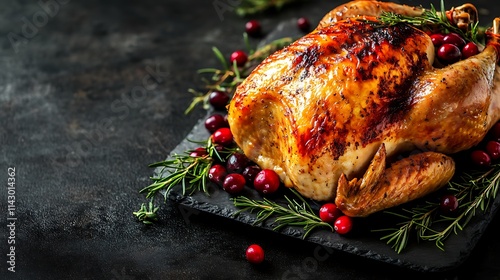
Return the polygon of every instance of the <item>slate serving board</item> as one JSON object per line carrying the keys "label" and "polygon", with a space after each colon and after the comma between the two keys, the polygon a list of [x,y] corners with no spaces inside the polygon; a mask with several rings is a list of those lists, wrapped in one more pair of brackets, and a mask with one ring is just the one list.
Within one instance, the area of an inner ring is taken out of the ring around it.
{"label": "slate serving board", "polygon": [[[310,242],[331,249],[341,251],[362,257],[395,265],[421,272],[441,272],[455,269],[466,260],[483,234],[487,229],[500,204],[500,196],[497,196],[488,212],[477,211],[475,216],[464,229],[456,235],[452,234],[445,242],[445,248],[443,252],[435,246],[434,242],[410,242],[407,247],[402,253],[398,254],[388,245],[379,239],[380,235],[374,233],[365,227],[376,225],[380,218],[387,219],[387,215],[374,215],[364,219],[355,220],[356,226],[361,225],[362,230],[347,236],[342,236],[325,229],[315,230],[303,240],[304,231],[298,227],[286,227],[280,230],[279,233],[290,237],[297,242]],[[245,212],[235,215],[239,208],[235,207],[230,199],[231,195],[211,184],[209,190],[210,195],[199,192],[189,196],[182,195],[179,188],[174,188],[167,197],[171,200],[188,208],[237,221],[248,225],[250,230],[256,230],[273,231],[272,219],[262,224],[254,225],[256,214]],[[179,154],[198,146],[191,141],[206,140],[209,136],[204,127],[204,117],[199,122],[185,139],[170,154]],[[262,199],[261,195],[254,190],[246,187],[242,194],[252,199]],[[282,197],[278,196],[272,199],[278,202],[285,201]],[[313,204],[312,208],[317,209],[318,205]],[[157,176],[159,175],[160,169],[156,169]]]}

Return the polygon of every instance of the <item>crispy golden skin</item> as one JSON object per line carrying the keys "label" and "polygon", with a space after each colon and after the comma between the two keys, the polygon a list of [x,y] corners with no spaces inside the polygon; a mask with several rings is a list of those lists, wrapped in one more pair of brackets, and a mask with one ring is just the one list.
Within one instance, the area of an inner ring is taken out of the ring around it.
{"label": "crispy golden skin", "polygon": [[[447,183],[453,175],[455,166],[452,159],[444,154],[452,154],[469,148],[479,143],[491,126],[499,119],[497,49],[494,45],[488,45],[482,53],[439,70],[433,67],[434,47],[427,34],[408,25],[382,26],[372,22],[375,18],[354,16],[347,19],[337,20],[319,28],[263,61],[238,88],[229,106],[229,123],[236,142],[248,157],[264,168],[275,169],[286,186],[296,188],[303,196],[322,201],[335,201],[343,212],[351,216],[366,216],[374,212],[406,202],[434,191]],[[427,152],[402,159],[386,166],[386,160],[417,148]]]}

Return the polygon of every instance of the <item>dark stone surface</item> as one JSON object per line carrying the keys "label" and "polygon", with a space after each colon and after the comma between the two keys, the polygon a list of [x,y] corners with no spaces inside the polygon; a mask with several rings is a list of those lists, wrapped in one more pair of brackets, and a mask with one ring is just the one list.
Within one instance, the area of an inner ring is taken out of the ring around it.
{"label": "dark stone surface", "polygon": [[[198,110],[187,116],[182,113],[193,97],[186,90],[203,86],[195,71],[200,68],[218,66],[210,47],[217,46],[225,53],[244,47],[241,34],[246,20],[227,10],[220,18],[211,1],[94,1],[60,1],[47,12],[35,1],[3,1],[0,13],[0,55],[2,70],[0,77],[0,180],[5,183],[0,195],[0,212],[7,213],[7,168],[16,168],[16,273],[7,272],[8,236],[6,213],[0,221],[0,279],[303,279],[333,278],[338,279],[499,279],[500,241],[499,219],[497,215],[465,263],[455,270],[444,273],[422,273],[337,251],[317,260],[317,245],[200,212],[194,212],[173,203],[165,203],[160,210],[161,221],[155,226],[146,226],[136,221],[132,214],[145,199],[137,191],[147,185],[152,171],[146,165],[164,158],[182,141],[205,112]],[[341,2],[311,1],[312,2],[284,9],[281,13],[259,16],[267,33],[281,22],[305,15],[316,23],[326,11]],[[251,266],[244,258],[244,250],[250,243],[259,243],[265,248],[267,261],[261,266]],[[491,1],[475,1],[487,22],[500,11],[499,7]],[[446,1],[449,6],[461,4],[457,1]],[[429,4],[408,0],[408,4]]]}

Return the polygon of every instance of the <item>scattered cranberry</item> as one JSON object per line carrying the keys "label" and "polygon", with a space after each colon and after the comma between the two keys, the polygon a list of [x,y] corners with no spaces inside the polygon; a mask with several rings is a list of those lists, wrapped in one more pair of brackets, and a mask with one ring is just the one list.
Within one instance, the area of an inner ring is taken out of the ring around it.
{"label": "scattered cranberry", "polygon": [[337,218],[339,218],[342,214],[341,212],[334,203],[326,203],[320,208],[319,212],[319,216],[323,222],[330,223],[331,223],[335,222]]}
{"label": "scattered cranberry", "polygon": [[464,59],[475,55],[479,53],[479,50],[477,45],[473,42],[468,42],[462,49],[462,56]]}
{"label": "scattered cranberry", "polygon": [[206,155],[207,155],[207,153],[206,148],[202,147],[199,147],[195,149],[190,152],[190,156],[193,157],[202,157]]}
{"label": "scattered cranberry", "polygon": [[435,33],[437,34],[432,34],[430,37],[432,42],[435,47],[438,47],[442,45],[443,43],[443,41],[444,35],[439,33]]}
{"label": "scattered cranberry", "polygon": [[245,30],[248,35],[253,37],[257,37],[261,35],[261,25],[259,21],[255,20],[249,20],[245,25]]}
{"label": "scattered cranberry", "polygon": [[261,170],[261,169],[259,166],[255,165],[250,165],[252,166],[247,166],[242,172],[242,174],[245,178],[247,182],[247,185],[253,185],[254,180],[256,176]]}
{"label": "scattered cranberry", "polygon": [[225,110],[226,106],[228,103],[230,99],[229,95],[227,93],[220,91],[214,91],[209,94],[209,103],[217,110]]}
{"label": "scattered cranberry", "polygon": [[227,174],[226,168],[223,166],[219,164],[216,164],[210,167],[208,174],[208,177],[210,181],[218,185],[222,185]]}
{"label": "scattered cranberry", "polygon": [[478,166],[485,167],[490,166],[491,164],[491,159],[489,155],[484,151],[480,150],[475,150],[471,152],[471,156],[472,162]]}
{"label": "scattered cranberry", "polygon": [[235,61],[237,66],[244,66],[248,59],[248,57],[246,53],[244,51],[238,50],[239,51],[234,51],[230,56],[230,62],[232,65]]}
{"label": "scattered cranberry", "polygon": [[277,191],[280,185],[280,179],[277,173],[274,171],[270,169],[263,169],[255,176],[254,181],[254,188],[258,191],[264,194],[269,194],[273,193]]}
{"label": "scattered cranberry", "polygon": [[231,194],[236,194],[240,192],[244,189],[246,181],[242,174],[235,173],[231,173],[227,175],[226,176],[223,182],[222,186],[225,191]]}
{"label": "scattered cranberry", "polygon": [[462,53],[461,55],[460,49],[456,46],[452,44],[445,43],[438,48],[437,55],[439,59],[443,62],[449,63],[450,64],[456,62],[460,60]]}
{"label": "scattered cranberry", "polygon": [[251,244],[246,250],[246,259],[251,263],[255,264],[259,264],[263,262],[265,257],[264,251],[262,247],[256,244]]}
{"label": "scattered cranberry", "polygon": [[457,46],[458,48],[462,48],[466,43],[466,41],[459,35],[455,33],[447,33],[443,38],[443,44],[451,44]]}
{"label": "scattered cranberry", "polygon": [[206,119],[204,125],[205,123],[205,128],[211,133],[215,132],[218,129],[224,127],[228,127],[228,125],[224,116],[219,114],[214,114]]}
{"label": "scattered cranberry", "polygon": [[249,159],[242,153],[237,153],[239,152],[231,154],[227,160],[226,167],[227,171],[231,173],[241,173],[244,169],[244,168],[248,166],[249,162]]}
{"label": "scattered cranberry", "polygon": [[224,128],[220,128],[213,133],[212,136],[212,141],[216,144],[217,144],[224,146],[230,146],[233,142],[233,137],[232,133],[229,128],[223,127]]}
{"label": "scattered cranberry", "polygon": [[352,228],[352,220],[349,216],[343,215],[336,219],[335,223],[334,224],[334,230],[341,235],[346,234],[350,232]]}
{"label": "scattered cranberry", "polygon": [[500,158],[500,143],[496,141],[488,141],[485,148],[487,153],[491,159],[495,160]]}
{"label": "scattered cranberry", "polygon": [[308,19],[304,17],[302,17],[297,20],[297,25],[300,30],[304,32],[309,32],[310,30],[310,23]]}
{"label": "scattered cranberry", "polygon": [[456,197],[456,196],[449,194],[447,195],[442,196],[440,204],[440,208],[443,213],[451,213],[455,212],[458,208],[458,201]]}

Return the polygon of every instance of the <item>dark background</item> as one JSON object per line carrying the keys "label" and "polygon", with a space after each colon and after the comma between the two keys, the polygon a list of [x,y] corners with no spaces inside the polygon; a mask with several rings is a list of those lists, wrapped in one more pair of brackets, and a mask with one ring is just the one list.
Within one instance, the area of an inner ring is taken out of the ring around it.
{"label": "dark background", "polygon": [[[1,1],[0,18],[0,182],[5,182],[0,193],[0,214],[7,210],[7,168],[16,167],[16,273],[8,273],[6,260],[8,232],[4,213],[0,221],[0,279],[322,279],[421,279],[499,279],[500,241],[499,216],[495,218],[468,260],[456,270],[440,273],[421,273],[337,252],[313,266],[308,261],[313,257],[316,246],[213,216],[188,211],[170,203],[162,204],[159,211],[161,219],[156,226],[144,226],[131,214],[146,200],[138,191],[150,183],[149,178],[153,171],[146,165],[165,158],[186,136],[206,111],[198,109],[188,116],[183,113],[193,98],[187,89],[203,87],[196,69],[220,66],[210,48],[215,45],[225,54],[244,47],[242,35],[247,18],[238,17],[232,10],[219,15],[213,5],[215,1],[155,1],[145,0],[67,1],[57,3],[48,13],[35,1]],[[267,34],[278,24],[306,15],[314,25],[330,9],[339,5],[341,1],[312,1],[288,7],[277,13],[258,16]],[[246,247],[252,243],[259,243],[265,248],[267,261],[258,267],[250,264],[243,258]],[[482,25],[489,25],[494,15],[500,15],[500,8],[492,1],[474,1],[480,12]],[[439,7],[439,2],[403,1],[409,4],[428,6],[429,2]],[[447,7],[463,3],[447,0]]]}

